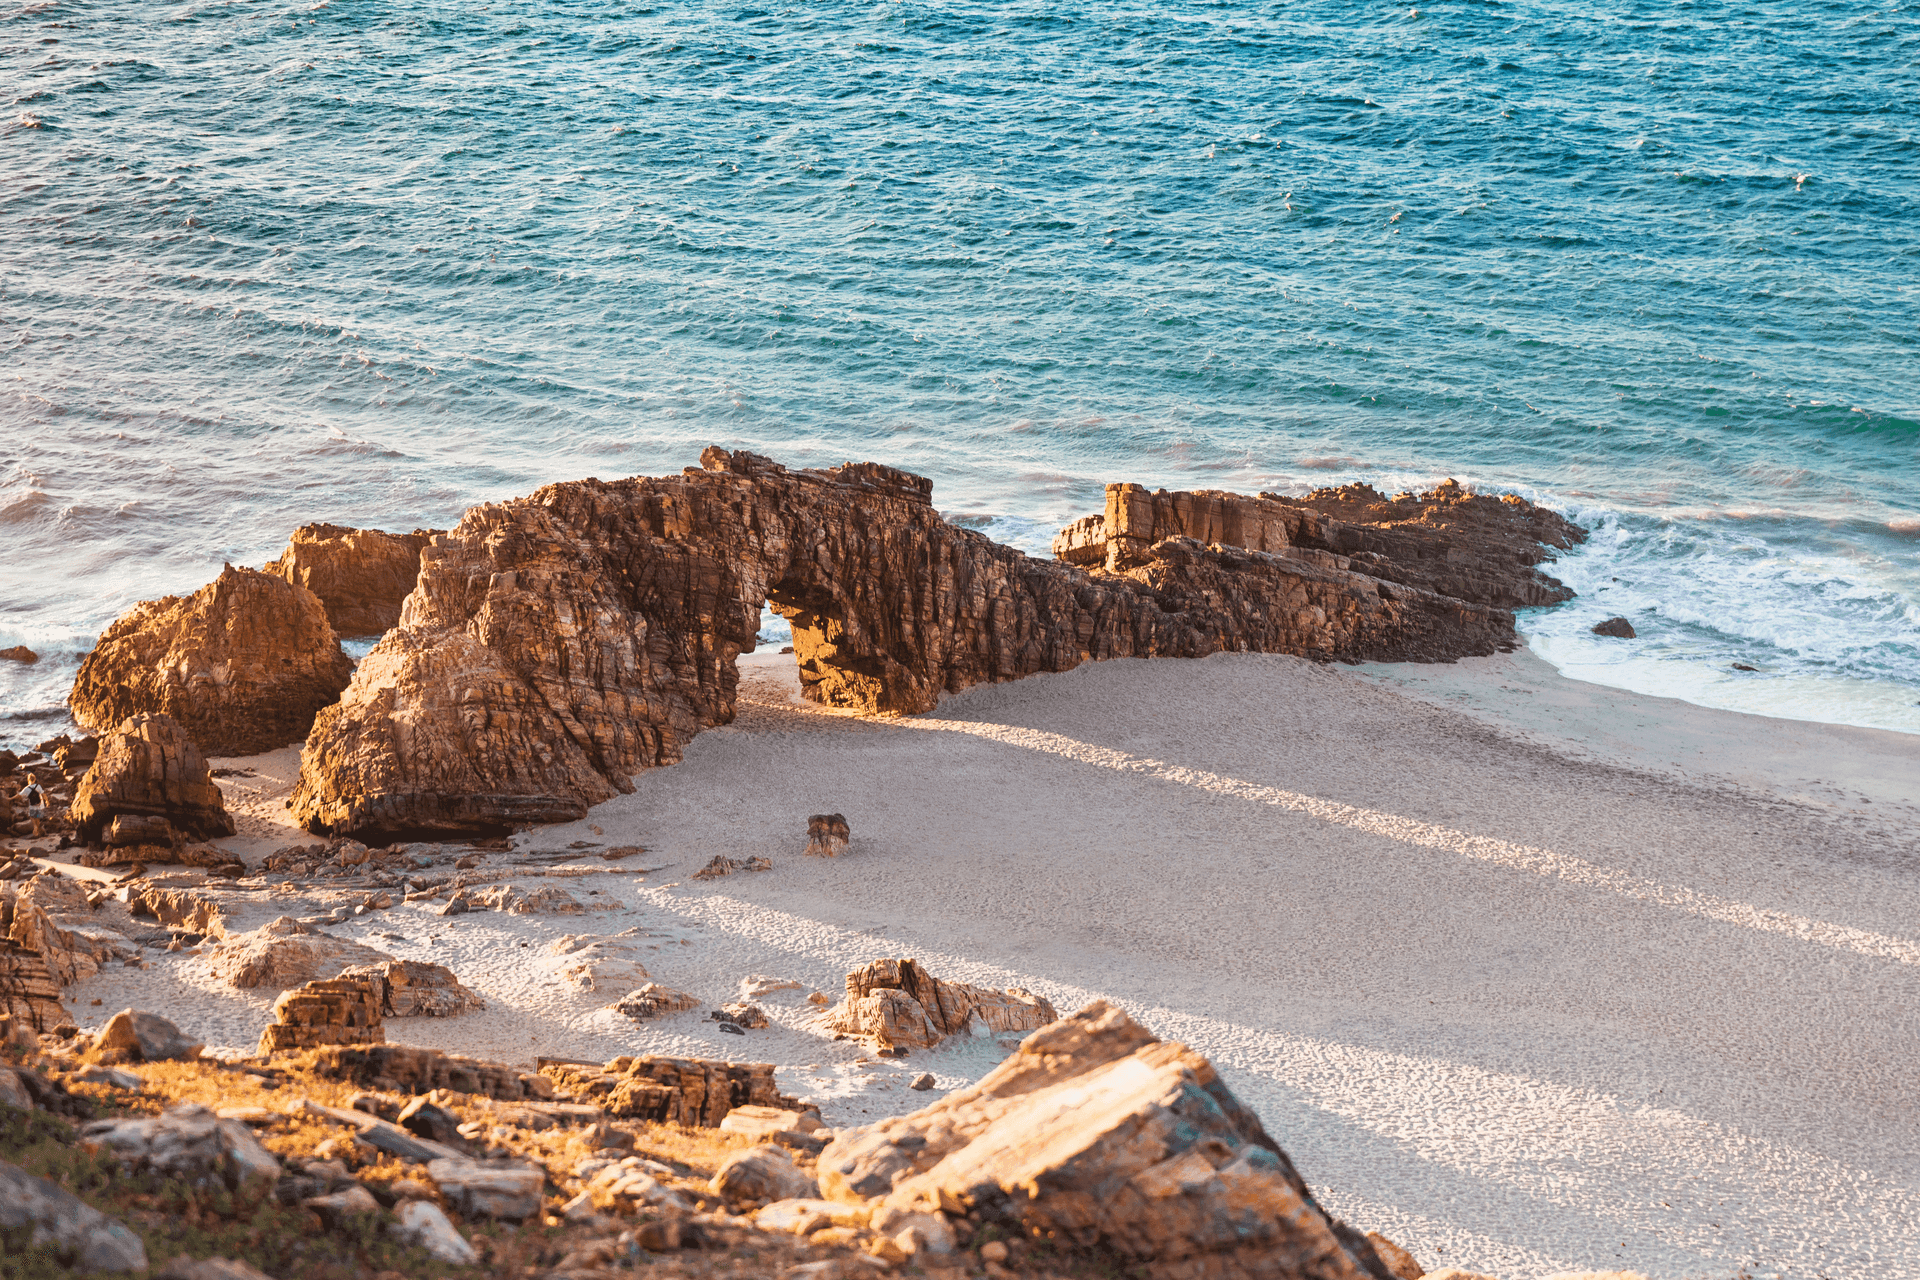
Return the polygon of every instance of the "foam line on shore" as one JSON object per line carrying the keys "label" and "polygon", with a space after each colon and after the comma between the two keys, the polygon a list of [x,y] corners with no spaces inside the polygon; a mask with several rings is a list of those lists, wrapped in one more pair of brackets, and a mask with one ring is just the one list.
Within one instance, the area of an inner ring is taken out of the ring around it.
{"label": "foam line on shore", "polygon": [[1920,967],[1920,945],[1909,940],[1707,894],[1687,887],[1648,880],[1550,850],[1485,837],[1378,810],[1372,810],[1138,756],[1053,733],[991,723],[924,718],[901,720],[904,727],[961,733],[1117,771],[1126,772],[1300,813],[1327,823],[1353,828],[1409,845],[1448,851],[1468,858],[1608,892],[1710,920],[1787,936],[1868,957]]}

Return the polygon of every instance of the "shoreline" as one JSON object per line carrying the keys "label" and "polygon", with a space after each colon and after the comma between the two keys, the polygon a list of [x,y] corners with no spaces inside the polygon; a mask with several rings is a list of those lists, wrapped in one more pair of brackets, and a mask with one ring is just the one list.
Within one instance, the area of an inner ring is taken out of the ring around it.
{"label": "shoreline", "polygon": [[[408,904],[328,930],[403,958],[443,962],[489,999],[486,1013],[390,1025],[390,1039],[510,1060],[657,1051],[778,1063],[782,1088],[820,1103],[830,1124],[864,1123],[926,1103],[905,1082],[929,1070],[943,1091],[980,1077],[1002,1053],[992,1043],[948,1044],[895,1063],[817,1033],[800,989],[764,1001],[774,1025],[739,1040],[704,1018],[750,974],[772,974],[836,995],[846,970],[881,955],[914,955],[939,977],[1037,990],[1067,1013],[1097,995],[1209,1055],[1334,1212],[1403,1243],[1430,1268],[1456,1264],[1515,1280],[1567,1268],[1631,1268],[1658,1280],[1754,1276],[1920,1277],[1920,1126],[1911,1113],[1920,965],[1903,958],[1920,904],[1902,806],[1877,800],[1870,819],[1827,797],[1768,791],[1814,750],[1840,796],[1875,795],[1898,752],[1866,730],[1793,741],[1808,725],[1746,717],[1564,680],[1529,654],[1383,672],[1266,655],[1117,661],[965,691],[919,719],[869,719],[800,702],[790,655],[743,655],[740,716],[581,821],[522,833],[515,853],[563,849],[574,840],[647,847],[634,862],[659,871],[553,880],[598,909],[574,916],[434,915]],[[216,989],[198,958],[179,952],[68,989],[82,1016],[143,1004],[248,1049],[272,996]],[[559,983],[551,945],[566,935],[630,930],[656,980],[701,997],[702,1009],[636,1025]],[[293,751],[238,761],[256,776],[224,779],[250,860],[301,837],[274,819]],[[846,812],[854,840],[840,860],[802,858],[807,813]],[[713,855],[772,858],[774,870],[699,883],[687,878]],[[1695,749],[1663,763],[1627,730]],[[270,895],[236,927],[255,927],[288,906]],[[510,853],[483,862],[512,880]]]}

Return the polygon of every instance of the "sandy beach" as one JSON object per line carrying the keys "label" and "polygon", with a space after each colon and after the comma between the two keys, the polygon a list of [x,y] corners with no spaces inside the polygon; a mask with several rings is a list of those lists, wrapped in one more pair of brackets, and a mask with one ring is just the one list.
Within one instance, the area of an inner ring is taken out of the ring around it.
{"label": "sandy beach", "polygon": [[[1224,655],[1200,661],[1116,661],[959,694],[921,719],[865,720],[800,703],[790,657],[745,656],[738,721],[695,738],[682,765],[650,772],[583,822],[524,833],[486,865],[554,879],[589,908],[578,916],[438,915],[408,904],[333,929],[394,956],[444,962],[490,1001],[485,1014],[391,1023],[388,1038],[516,1061],[653,1051],[777,1062],[783,1089],[815,1099],[834,1126],[912,1110],[928,1098],[905,1084],[927,1070],[944,1090],[978,1078],[1006,1050],[975,1040],[889,1062],[814,1029],[807,991],[837,995],[845,970],[880,955],[915,955],[939,976],[1039,991],[1066,1012],[1099,995],[1210,1056],[1335,1212],[1403,1243],[1429,1268],[1455,1264],[1518,1280],[1572,1268],[1628,1267],[1654,1277],[1920,1277],[1920,1087],[1915,797],[1920,738],[1743,716],[1566,681],[1526,652],[1444,666],[1328,667],[1289,657]],[[774,1025],[740,1040],[695,1011],[639,1026],[563,982],[553,945],[568,934],[622,935],[656,979],[718,1005],[756,973],[803,983],[764,1001]],[[68,1006],[92,1019],[128,1004],[160,1008],[214,1044],[250,1051],[274,995],[219,988],[200,957],[177,953],[70,988]],[[254,770],[224,782],[250,857],[301,838],[276,817],[298,761],[290,750],[220,765]],[[807,814],[844,812],[854,837],[840,860],[802,858]],[[578,842],[646,846],[626,862],[525,860]],[[771,858],[774,870],[701,882],[689,876],[715,855]],[[262,895],[235,928],[307,909],[306,889]]]}

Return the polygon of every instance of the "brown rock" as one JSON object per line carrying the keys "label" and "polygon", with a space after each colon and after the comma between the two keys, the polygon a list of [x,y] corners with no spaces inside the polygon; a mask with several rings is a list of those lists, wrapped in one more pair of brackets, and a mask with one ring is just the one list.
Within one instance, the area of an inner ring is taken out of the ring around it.
{"label": "brown rock", "polygon": [[850,838],[850,828],[844,816],[837,814],[811,815],[808,821],[808,841],[805,851],[807,856],[835,857],[844,851]]}
{"label": "brown rock", "polygon": [[385,1039],[377,981],[365,978],[336,978],[309,982],[298,988],[283,992],[273,1007],[274,1022],[264,1029],[258,1051],[262,1056],[279,1050],[312,1048],[323,1045],[382,1044]]}
{"label": "brown rock", "polygon": [[1411,1253],[1377,1232],[1368,1231],[1365,1238],[1373,1247],[1377,1256],[1395,1280],[1422,1280],[1426,1273]]}
{"label": "brown rock", "polygon": [[1632,639],[1637,638],[1637,634],[1629,620],[1622,616],[1616,616],[1595,625],[1590,629],[1593,634],[1611,638]]}
{"label": "brown rock", "polygon": [[610,1007],[634,1020],[646,1020],[697,1007],[700,1002],[698,998],[686,993],[671,989],[653,981],[629,993]]}
{"label": "brown rock", "polygon": [[448,1017],[486,1009],[485,999],[460,983],[449,968],[428,962],[408,961],[387,961],[376,964],[350,967],[339,975],[347,979],[364,978],[374,983],[377,999],[384,1017],[394,1018],[415,1016]]}
{"label": "brown rock", "polygon": [[[1478,550],[1539,559],[1536,528],[1566,541],[1579,531],[1525,504],[1444,490],[1405,507],[1405,518],[1361,537],[1343,522],[1283,500],[1245,499],[1288,530],[1287,544],[1175,536],[1142,543],[1132,521],[1116,533],[1116,568],[1091,573],[1061,561],[1038,561],[944,520],[932,506],[930,481],[872,463],[796,472],[751,454],[710,449],[682,476],[554,484],[525,499],[476,507],[422,552],[419,578],[398,625],[361,664],[341,702],[318,716],[293,801],[294,818],[313,831],[413,833],[493,830],[580,818],[590,806],[631,789],[635,772],[677,762],[694,734],[734,718],[738,654],[753,649],[763,603],[790,620],[804,695],[822,704],[887,715],[926,712],[946,693],[1113,657],[1199,657],[1222,651],[1289,653],[1327,659],[1448,660],[1517,643],[1506,607],[1426,589],[1428,581],[1489,597],[1560,598],[1525,562],[1469,573]],[[1292,527],[1322,529],[1323,551]]]}
{"label": "brown rock", "polygon": [[585,911],[579,901],[564,891],[553,886],[541,886],[529,891],[514,885],[499,885],[472,895],[469,900],[469,910],[491,909],[514,914],[578,914]]}
{"label": "brown rock", "polygon": [[285,915],[251,933],[235,935],[209,953],[208,968],[217,977],[240,989],[263,987],[284,989],[335,977],[351,966],[376,964],[392,961],[392,957],[352,941],[325,935]]}
{"label": "brown rock", "polygon": [[48,968],[44,956],[38,950],[22,946],[10,939],[0,939],[0,1013],[39,1032],[51,1032],[58,1027],[72,1024],[72,1020],[60,1002],[59,988]]}
{"label": "brown rock", "polygon": [[168,828],[202,838],[234,835],[235,827],[203,756],[174,720],[163,714],[137,714],[122,721],[103,738],[98,755],[79,784],[70,811],[83,840],[98,841],[115,820],[160,819]]}
{"label": "brown rock", "polygon": [[877,959],[848,974],[846,999],[826,1016],[828,1024],[836,1032],[869,1040],[879,1049],[930,1048],[947,1036],[965,1033],[981,1035],[1032,1030],[1056,1021],[1057,1015],[1051,1003],[1020,988],[998,991],[933,978],[912,959]]}
{"label": "brown rock", "polygon": [[753,872],[771,870],[773,863],[764,857],[752,856],[741,861],[716,854],[702,869],[693,873],[691,879],[702,880],[718,878],[741,872]]}
{"label": "brown rock", "polygon": [[729,1200],[763,1202],[817,1197],[818,1189],[814,1180],[796,1167],[785,1150],[775,1145],[760,1145],[728,1156],[709,1182],[711,1190]]}
{"label": "brown rock", "polygon": [[517,1101],[551,1096],[552,1084],[546,1077],[500,1063],[474,1059],[413,1046],[377,1043],[324,1047],[316,1053],[313,1068],[317,1076],[390,1091],[418,1094],[437,1089],[480,1095],[504,1101]]}
{"label": "brown rock", "polygon": [[129,1061],[152,1062],[198,1058],[203,1043],[183,1034],[173,1022],[158,1015],[128,1008],[110,1018],[95,1041],[95,1049]]}
{"label": "brown rock", "polygon": [[1015,1238],[1042,1239],[1154,1275],[1209,1280],[1283,1276],[1307,1280],[1393,1280],[1364,1237],[1326,1214],[1257,1118],[1232,1095],[1204,1057],[1179,1044],[1161,1042],[1118,1010],[1099,1002],[1030,1036],[1018,1052],[970,1088],[957,1091],[915,1113],[837,1137],[818,1159],[826,1198],[910,1213],[964,1213]]}
{"label": "brown rock", "polygon": [[609,1117],[714,1128],[734,1109],[751,1106],[798,1112],[803,1109],[796,1099],[778,1093],[772,1064],[751,1064],[653,1056],[617,1059],[600,1068],[560,1063],[546,1063],[542,1072],[575,1097],[601,1105]]}
{"label": "brown rock", "polygon": [[216,580],[189,597],[169,597],[141,603],[114,621],[82,664],[69,701],[74,715],[85,727],[106,728],[132,716],[170,715],[193,742],[214,756],[250,755],[304,740],[319,709],[334,702],[353,671],[318,599],[305,589],[275,576],[227,565]]}
{"label": "brown rock", "polygon": [[0,651],[0,660],[12,661],[30,665],[38,662],[39,655],[24,645],[18,645]]}
{"label": "brown rock", "polygon": [[92,923],[84,890],[77,883],[51,871],[42,871],[19,885],[0,886],[0,936],[39,953],[52,979],[62,987],[96,974],[103,962],[117,954],[130,954],[133,943],[122,935]]}
{"label": "brown rock", "polygon": [[297,529],[282,557],[266,566],[265,570],[311,592],[322,604],[331,627],[341,637],[375,636],[392,628],[399,619],[402,602],[413,589],[418,573],[420,552],[439,530],[416,530],[410,535],[313,523]]}
{"label": "brown rock", "polygon": [[219,903],[182,888],[163,888],[137,881],[129,890],[128,905],[131,914],[151,916],[164,926],[223,938],[226,933],[224,917]]}

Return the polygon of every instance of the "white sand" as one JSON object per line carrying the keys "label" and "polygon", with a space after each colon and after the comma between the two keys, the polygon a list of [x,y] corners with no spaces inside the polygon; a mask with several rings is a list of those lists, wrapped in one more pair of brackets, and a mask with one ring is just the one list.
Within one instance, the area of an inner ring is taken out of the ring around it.
{"label": "white sand", "polygon": [[[783,975],[836,994],[846,969],[882,954],[916,955],[942,977],[1036,989],[1067,1011],[1098,994],[1211,1056],[1335,1212],[1406,1244],[1426,1266],[1461,1265],[1516,1280],[1566,1268],[1633,1267],[1655,1277],[1920,1277],[1920,887],[1913,872],[1920,739],[1739,716],[1565,681],[1527,654],[1444,667],[1334,669],[1276,656],[1109,663],[956,696],[930,718],[874,723],[798,705],[789,657],[743,658],[742,716],[580,823],[520,836],[519,850],[560,850],[573,840],[646,845],[649,876],[605,871],[553,882],[603,910],[579,917],[437,916],[400,906],[335,930],[401,957],[441,960],[492,1001],[486,1014],[389,1025],[389,1038],[516,1060],[656,1050],[778,1062],[783,1088],[816,1098],[835,1125],[910,1109],[927,1099],[904,1084],[925,1069],[946,1089],[979,1076],[1003,1051],[974,1041],[887,1063],[816,1034],[795,991],[765,1002],[777,1025],[744,1038],[721,1034],[701,1010],[637,1026],[562,986],[546,945],[563,934],[640,929],[654,977],[719,1004],[747,973]],[[271,998],[215,989],[198,958],[168,955],[141,972],[114,969],[70,992],[69,1006],[94,1017],[130,1003],[165,1009],[212,1042],[251,1046]],[[272,825],[292,763],[277,756],[253,763],[250,850],[287,842]],[[844,812],[854,841],[836,862],[801,858],[807,814]],[[702,883],[685,878],[713,855],[772,857],[774,871]],[[327,903],[317,892],[260,896],[241,925]]]}

